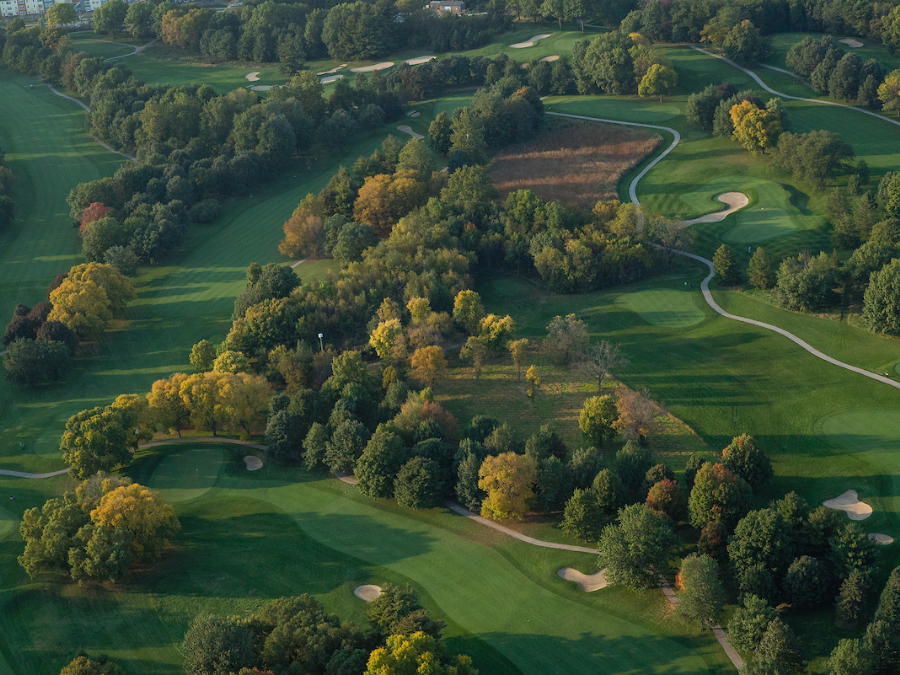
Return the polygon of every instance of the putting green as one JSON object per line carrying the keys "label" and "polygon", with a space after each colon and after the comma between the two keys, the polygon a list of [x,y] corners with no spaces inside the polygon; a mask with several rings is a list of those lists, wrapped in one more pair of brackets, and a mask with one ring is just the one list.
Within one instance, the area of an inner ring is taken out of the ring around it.
{"label": "putting green", "polygon": [[648,289],[619,295],[616,299],[616,304],[638,314],[649,324],[665,327],[685,327],[695,325],[703,321],[705,316],[702,310],[695,304],[693,295],[688,291],[680,289]]}
{"label": "putting green", "polygon": [[179,446],[174,447],[155,469],[148,483],[149,487],[160,491],[164,500],[169,503],[183,502],[200,497],[214,486],[225,460],[225,449],[213,446]]}
{"label": "putting green", "polygon": [[0,540],[1,540],[16,529],[18,524],[18,518],[12,515],[9,511],[2,507],[0,507]]}
{"label": "putting green", "polygon": [[731,244],[751,244],[772,239],[792,233],[798,229],[805,229],[813,224],[801,222],[805,218],[791,202],[790,195],[782,184],[769,180],[749,178],[745,176],[728,175],[714,179],[696,190],[682,195],[681,200],[688,208],[691,213],[704,214],[722,210],[722,204],[715,199],[716,195],[731,191],[744,192],[750,199],[750,205],[723,220],[721,240]]}

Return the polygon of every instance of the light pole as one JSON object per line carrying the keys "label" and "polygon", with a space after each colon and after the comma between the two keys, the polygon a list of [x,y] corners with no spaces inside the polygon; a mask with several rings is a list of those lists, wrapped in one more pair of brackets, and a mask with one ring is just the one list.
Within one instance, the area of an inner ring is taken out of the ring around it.
{"label": "light pole", "polygon": [[322,353],[324,353],[323,340],[322,342],[323,334],[324,333],[318,333],[318,335],[320,342],[320,349]]}

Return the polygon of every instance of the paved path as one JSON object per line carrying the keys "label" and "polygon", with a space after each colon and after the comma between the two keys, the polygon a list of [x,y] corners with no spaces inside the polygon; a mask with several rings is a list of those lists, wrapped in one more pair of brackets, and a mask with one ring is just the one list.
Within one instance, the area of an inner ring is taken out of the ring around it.
{"label": "paved path", "polygon": [[68,473],[69,469],[64,469],[53,472],[39,474],[29,473],[7,470],[0,470],[0,475],[25,478],[35,478],[40,479],[47,478]]}
{"label": "paved path", "polygon": [[[773,325],[731,314],[722,309],[714,299],[708,285],[714,274],[714,267],[712,261],[695,254],[679,251],[674,251],[679,255],[693,259],[707,265],[710,274],[700,284],[705,299],[711,308],[723,317],[776,332],[792,341],[811,354],[831,364],[856,373],[890,386],[900,389],[900,382],[845,363],[823,353],[786,330]],[[636,176],[629,187],[629,195],[633,203],[640,205],[636,192],[637,184],[651,168],[674,149],[680,139],[677,131],[668,127],[649,125],[560,113],[544,113],[550,115],[613,124],[659,129],[674,134],[676,140]],[[894,121],[858,108],[809,99],[797,99],[844,107],[881,118],[900,126],[900,122]],[[769,91],[778,95],[783,95],[770,89],[751,71],[740,68],[752,76]],[[741,68],[723,56],[718,58],[722,58],[736,67]],[[715,56],[715,55],[695,47],[698,51]]]}
{"label": "paved path", "polygon": [[[93,140],[107,150],[113,153],[121,156],[136,162],[136,158],[132,155],[122,152],[116,150],[107,144],[93,136]],[[55,94],[63,98],[74,102],[80,106],[86,111],[90,111],[89,107],[81,101],[77,99],[61,93],[51,85],[47,84],[48,89]]]}
{"label": "paved path", "polygon": [[113,44],[125,47],[131,47],[133,51],[126,54],[106,58],[105,61],[109,61],[132,56],[137,54],[159,40],[159,37],[141,46],[136,46],[125,43],[121,43],[110,40],[97,39],[83,40],[78,42],[91,43],[102,43]]}
{"label": "paved path", "polygon": [[[829,101],[799,97],[788,95],[773,89],[766,84],[757,74],[750,70],[739,65],[733,61],[723,56],[715,54],[699,47],[693,46],[691,48],[699,52],[722,60],[748,75],[766,91],[786,99],[801,101],[844,108],[858,112],[887,122],[896,126],[900,126],[900,121],[893,119],[887,117],[869,110],[845,104]],[[795,74],[775,68],[772,69],[777,70],[796,76]]]}

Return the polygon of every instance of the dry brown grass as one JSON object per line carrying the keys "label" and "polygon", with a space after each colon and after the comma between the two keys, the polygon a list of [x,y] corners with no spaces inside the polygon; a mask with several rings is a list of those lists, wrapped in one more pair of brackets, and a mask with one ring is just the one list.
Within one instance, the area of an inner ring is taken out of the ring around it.
{"label": "dry brown grass", "polygon": [[542,198],[573,208],[590,208],[599,200],[616,199],[617,186],[622,176],[635,166],[661,143],[662,139],[658,134],[644,130],[569,120],[554,120],[552,127],[540,136],[526,143],[510,147],[496,156],[491,165],[495,186],[503,198],[516,190],[529,189]]}

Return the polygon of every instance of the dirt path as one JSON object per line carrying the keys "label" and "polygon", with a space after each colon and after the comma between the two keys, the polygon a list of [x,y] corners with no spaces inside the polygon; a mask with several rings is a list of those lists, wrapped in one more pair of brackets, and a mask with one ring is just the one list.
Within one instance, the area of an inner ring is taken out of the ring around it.
{"label": "dirt path", "polygon": [[[135,156],[122,152],[116,150],[107,144],[95,137],[92,137],[94,141],[108,151],[126,158],[132,161],[137,161]],[[89,107],[81,101],[77,99],[61,93],[51,85],[47,84],[48,89],[55,94],[63,98],[74,102],[80,106],[86,111],[90,111]]]}
{"label": "dirt path", "polygon": [[[709,274],[701,283],[701,289],[705,299],[711,308],[723,317],[776,332],[792,341],[811,354],[829,363],[899,389],[900,382],[837,360],[821,352],[788,331],[773,325],[731,314],[722,309],[714,299],[709,288],[709,283],[714,275],[714,267],[712,261],[695,254],[681,251],[674,251],[679,255],[693,259],[706,265],[709,269]],[[629,195],[632,202],[641,205],[636,195],[636,188],[639,182],[647,172],[675,148],[680,140],[680,136],[676,130],[667,127],[650,125],[559,113],[544,113],[550,115],[613,124],[651,128],[667,131],[675,136],[673,143],[639,173],[633,180],[629,188]],[[796,99],[850,108],[866,114],[872,114],[867,111],[848,106],[810,99]],[[750,71],[741,68],[764,86],[757,76]],[[900,126],[900,122],[889,120],[881,115],[872,115],[881,118]],[[715,56],[704,50],[694,47],[699,51]],[[767,87],[767,90],[778,95],[782,95]]]}

